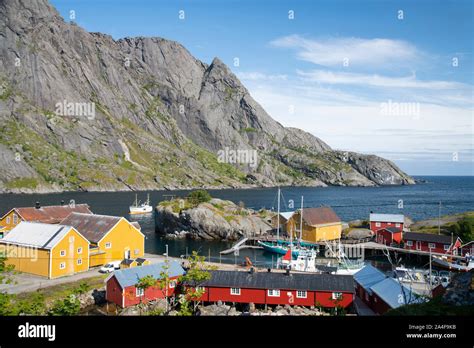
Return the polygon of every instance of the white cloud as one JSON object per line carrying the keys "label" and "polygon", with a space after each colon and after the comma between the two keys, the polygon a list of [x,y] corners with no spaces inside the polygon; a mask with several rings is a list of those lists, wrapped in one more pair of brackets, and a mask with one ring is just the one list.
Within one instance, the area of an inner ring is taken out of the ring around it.
{"label": "white cloud", "polygon": [[388,66],[394,63],[405,65],[418,59],[424,55],[416,47],[409,43],[401,40],[397,40],[377,38],[371,39],[349,38],[307,39],[297,35],[290,35],[273,40],[270,44],[276,47],[297,49],[297,58],[316,64],[331,67],[343,66],[344,60],[348,59],[349,65],[372,67]]}
{"label": "white cloud", "polygon": [[287,75],[281,74],[276,75],[266,74],[259,72],[240,72],[238,73],[237,74],[238,78],[242,80],[261,81],[268,81],[283,80],[287,80]]}
{"label": "white cloud", "polygon": [[394,88],[410,88],[423,89],[440,90],[462,88],[466,88],[467,86],[461,83],[446,81],[422,81],[417,79],[415,74],[403,77],[392,77],[375,74],[348,73],[346,72],[335,72],[324,70],[314,70],[306,72],[297,69],[297,74],[302,77],[318,83],[338,84],[357,85]]}

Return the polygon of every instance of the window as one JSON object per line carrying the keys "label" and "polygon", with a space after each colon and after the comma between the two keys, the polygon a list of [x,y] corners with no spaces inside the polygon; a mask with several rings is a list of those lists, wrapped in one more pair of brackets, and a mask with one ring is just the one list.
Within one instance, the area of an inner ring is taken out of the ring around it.
{"label": "window", "polygon": [[273,289],[269,289],[268,292],[268,296],[271,297],[279,297],[280,295],[280,290]]}
{"label": "window", "polygon": [[429,243],[429,247],[430,249],[434,249],[436,247],[435,243]]}
{"label": "window", "polygon": [[369,301],[369,297],[368,293],[365,293],[365,297],[366,301]]}
{"label": "window", "polygon": [[135,255],[139,255],[140,250],[139,249],[135,249],[134,252]]}
{"label": "window", "polygon": [[393,224],[390,222],[388,222],[388,225],[391,226]]}
{"label": "window", "polygon": [[395,226],[396,227],[400,227],[400,223],[396,223]]}
{"label": "window", "polygon": [[110,249],[112,245],[111,242],[107,242],[105,245],[106,250],[107,249]]}
{"label": "window", "polygon": [[298,298],[307,298],[307,292],[305,291],[298,290],[296,296]]}
{"label": "window", "polygon": [[10,219],[9,215],[6,219],[6,223],[9,224],[10,224],[11,219]]}
{"label": "window", "polygon": [[337,300],[342,299],[342,293],[340,292],[333,292],[332,294],[332,298],[333,300]]}
{"label": "window", "polygon": [[61,262],[59,266],[60,269],[65,269],[66,265],[66,263],[65,262]]}
{"label": "window", "polygon": [[77,259],[77,265],[82,265],[82,259]]}
{"label": "window", "polygon": [[411,247],[412,245],[413,247],[413,242],[412,241],[408,241],[407,240],[406,245]]}
{"label": "window", "polygon": [[18,222],[18,216],[15,214],[13,214],[13,224],[17,224]]}
{"label": "window", "polygon": [[169,285],[170,288],[175,288],[176,286],[176,281],[174,280],[170,280]]}
{"label": "window", "polygon": [[444,246],[444,250],[446,251],[450,249],[450,245],[445,244]]}
{"label": "window", "polygon": [[381,227],[381,223],[380,222],[376,222],[375,225],[377,227]]}
{"label": "window", "polygon": [[70,236],[69,238],[69,242],[72,243],[73,243],[75,239],[74,236]]}
{"label": "window", "polygon": [[377,303],[378,301],[377,302],[377,298],[378,297],[374,296],[374,302]]}
{"label": "window", "polygon": [[60,250],[60,256],[63,257],[66,255],[66,251],[64,250]]}
{"label": "window", "polygon": [[83,251],[82,247],[79,247],[77,250],[77,254],[82,254],[82,249]]}
{"label": "window", "polygon": [[196,287],[196,291],[200,291],[204,292],[205,291],[205,287],[201,286],[197,286],[199,287]]}
{"label": "window", "polygon": [[136,297],[140,297],[144,295],[144,289],[142,288],[136,288]]}
{"label": "window", "polygon": [[230,290],[230,294],[233,295],[240,295],[240,288],[231,288]]}

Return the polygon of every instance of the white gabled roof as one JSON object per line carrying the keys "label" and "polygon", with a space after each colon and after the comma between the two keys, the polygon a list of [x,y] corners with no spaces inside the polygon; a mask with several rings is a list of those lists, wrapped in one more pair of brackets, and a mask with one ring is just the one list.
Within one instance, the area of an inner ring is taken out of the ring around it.
{"label": "white gabled roof", "polygon": [[280,212],[280,216],[281,216],[287,220],[292,217],[292,215],[295,213],[292,211],[288,212]]}
{"label": "white gabled roof", "polygon": [[36,247],[42,249],[51,249],[73,228],[69,226],[53,224],[26,222],[21,222],[16,226],[0,241],[3,243],[32,247]]}
{"label": "white gabled roof", "polygon": [[372,213],[371,215],[370,213],[370,222],[387,222],[404,223],[404,215],[400,214],[376,214]]}

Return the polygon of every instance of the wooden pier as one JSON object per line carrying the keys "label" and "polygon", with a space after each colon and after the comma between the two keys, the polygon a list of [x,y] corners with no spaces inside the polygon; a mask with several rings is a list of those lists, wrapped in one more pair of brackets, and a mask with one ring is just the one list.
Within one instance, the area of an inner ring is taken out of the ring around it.
{"label": "wooden pier", "polygon": [[[388,246],[374,242],[371,238],[363,238],[365,239],[353,240],[341,240],[340,247],[347,248],[363,248],[364,250],[383,251],[402,253],[410,255],[430,256],[446,256],[446,254],[435,252],[430,252],[418,250],[414,250],[401,248],[392,246]],[[276,236],[267,235],[258,237],[257,236],[243,237],[230,248],[219,252],[222,254],[228,254],[233,253],[241,249],[252,248],[262,249],[262,247],[258,245],[257,241],[276,242],[277,240]],[[326,247],[328,244],[332,247],[337,247],[340,243],[337,240],[333,241],[312,242],[312,244]],[[450,258],[457,259],[462,259],[464,256],[454,255],[449,255]],[[289,241],[289,238],[278,238],[281,240]]]}

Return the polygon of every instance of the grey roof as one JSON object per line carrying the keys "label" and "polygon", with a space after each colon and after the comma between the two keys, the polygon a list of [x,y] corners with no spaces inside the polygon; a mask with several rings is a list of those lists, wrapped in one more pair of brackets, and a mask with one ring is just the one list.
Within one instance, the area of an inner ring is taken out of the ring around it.
{"label": "grey roof", "polygon": [[211,279],[200,284],[201,286],[220,287],[250,288],[267,289],[296,290],[343,292],[354,293],[353,277],[349,275],[315,274],[293,273],[287,274],[280,272],[254,272],[254,273],[238,271],[211,271]]}
{"label": "grey roof", "polygon": [[370,287],[380,282],[387,278],[387,276],[379,270],[371,265],[369,264],[354,274],[354,280],[367,291],[371,293]]}
{"label": "grey roof", "polygon": [[[161,272],[165,271],[166,262],[154,264],[136,267],[120,270],[115,271],[111,276],[106,279],[107,282],[111,277],[115,277],[122,288],[122,289],[136,284],[142,278],[150,275],[159,280]],[[183,275],[185,272],[179,263],[175,261],[171,261],[169,264],[168,273],[169,277],[175,277]]]}
{"label": "grey roof", "polygon": [[71,226],[29,222],[21,222],[16,226],[0,241],[12,244],[35,247],[42,249],[51,249],[71,230]]}
{"label": "grey roof", "polygon": [[140,264],[146,261],[146,259],[144,258],[136,258],[136,260],[135,261]]}
{"label": "grey roof", "polygon": [[371,213],[369,219],[372,222],[387,222],[404,223],[404,215],[400,214],[381,214]]}
{"label": "grey roof", "polygon": [[401,232],[401,229],[400,228],[392,227],[387,227],[382,229],[385,230],[391,233],[396,233]]}
{"label": "grey roof", "polygon": [[[406,240],[422,241],[426,242],[441,243],[449,245],[451,245],[452,241],[451,236],[426,233],[412,232],[405,232],[403,235],[403,239]],[[453,237],[453,240],[456,241],[457,237]]]}
{"label": "grey roof", "polygon": [[392,308],[397,308],[405,304],[418,303],[425,302],[421,297],[417,295],[404,285],[402,285],[396,280],[392,278],[387,278],[384,280],[379,282],[371,287],[371,290],[386,303]]}
{"label": "grey roof", "polygon": [[65,224],[73,226],[75,228],[91,242],[96,243],[100,241],[123,217],[91,214],[71,213],[68,217],[61,222],[61,224]]}
{"label": "grey roof", "polygon": [[123,260],[122,260],[121,264],[128,265],[132,264],[135,260],[131,259],[125,259]]}

